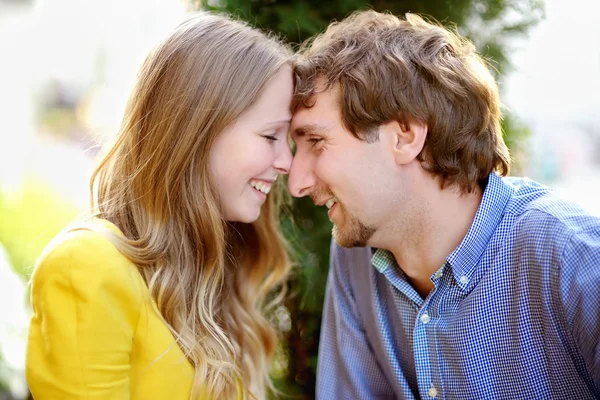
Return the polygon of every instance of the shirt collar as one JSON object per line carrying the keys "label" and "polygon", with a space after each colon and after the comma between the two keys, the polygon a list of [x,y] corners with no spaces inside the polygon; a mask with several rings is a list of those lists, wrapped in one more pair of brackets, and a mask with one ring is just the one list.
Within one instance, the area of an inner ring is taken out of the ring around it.
{"label": "shirt collar", "polygon": [[380,273],[384,273],[386,269],[390,266],[395,265],[396,263],[395,259],[392,253],[387,250],[378,248],[371,248],[371,263]]}
{"label": "shirt collar", "polygon": [[[504,210],[513,192],[511,184],[493,172],[489,176],[484,193],[473,222],[465,237],[457,248],[451,253],[447,259],[457,284],[462,290],[466,289],[481,257],[503,216]],[[385,249],[371,248],[372,264],[379,272],[384,273],[389,266],[396,264],[393,254]]]}
{"label": "shirt collar", "polygon": [[489,176],[480,206],[479,206],[472,224],[465,237],[457,248],[451,253],[447,259],[448,264],[452,267],[453,274],[457,284],[462,290],[466,289],[482,255],[501,221],[503,217],[504,210],[510,199],[513,192],[512,185],[493,172]]}

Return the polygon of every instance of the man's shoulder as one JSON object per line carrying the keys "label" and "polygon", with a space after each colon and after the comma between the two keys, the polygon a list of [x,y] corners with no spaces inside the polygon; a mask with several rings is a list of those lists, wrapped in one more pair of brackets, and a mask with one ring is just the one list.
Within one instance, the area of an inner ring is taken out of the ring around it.
{"label": "man's shoulder", "polygon": [[342,247],[332,238],[331,245],[331,267],[336,268],[348,275],[362,275],[371,268],[371,261],[373,253],[373,249],[370,247]]}
{"label": "man's shoulder", "polygon": [[[353,247],[349,248],[340,246],[332,239],[331,248],[329,286],[341,291],[354,298],[369,298],[372,294],[375,282],[384,275],[378,273],[372,263],[372,258],[374,249],[370,247]],[[363,308],[363,306],[368,308],[368,303],[361,303]]]}
{"label": "man's shoulder", "polygon": [[557,242],[578,232],[597,228],[600,224],[600,218],[589,213],[578,204],[561,196],[558,192],[532,180],[525,178],[507,178],[508,182],[514,187],[514,191],[504,213],[513,221],[517,228],[516,232],[530,240],[537,237],[546,240]]}
{"label": "man's shoulder", "polygon": [[523,215],[532,210],[543,208],[545,203],[560,200],[555,194],[554,190],[540,183],[525,177],[508,177],[503,179],[512,187],[512,194],[506,208],[505,213],[517,216]]}

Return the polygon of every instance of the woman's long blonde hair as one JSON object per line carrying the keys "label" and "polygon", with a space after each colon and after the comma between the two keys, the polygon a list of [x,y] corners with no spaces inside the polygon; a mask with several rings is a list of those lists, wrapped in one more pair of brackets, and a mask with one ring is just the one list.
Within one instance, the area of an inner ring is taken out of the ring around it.
{"label": "woman's long blonde hair", "polygon": [[129,101],[119,135],[92,175],[91,186],[93,215],[114,223],[124,234],[125,238],[110,238],[122,252],[138,266],[162,315],[186,356],[196,369],[191,399],[206,391],[213,399],[235,398],[238,379],[246,397],[265,398],[270,387],[269,370],[278,342],[276,331],[268,322],[267,311],[282,301],[284,282],[290,267],[286,244],[280,231],[277,202],[279,190],[272,191],[257,221],[251,224],[229,223],[223,220],[218,195],[209,173],[209,154],[216,136],[255,101],[265,84],[291,57],[290,51],[278,41],[242,23],[221,15],[201,12],[190,16],[151,53],[144,63]]}

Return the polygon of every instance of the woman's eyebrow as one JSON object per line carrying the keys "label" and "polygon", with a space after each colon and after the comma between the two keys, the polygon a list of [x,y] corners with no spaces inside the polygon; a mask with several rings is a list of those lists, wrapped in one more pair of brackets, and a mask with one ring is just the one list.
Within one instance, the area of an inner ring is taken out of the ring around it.
{"label": "woman's eyebrow", "polygon": [[291,116],[290,118],[277,120],[275,121],[265,123],[268,125],[285,124],[289,124],[291,121]]}

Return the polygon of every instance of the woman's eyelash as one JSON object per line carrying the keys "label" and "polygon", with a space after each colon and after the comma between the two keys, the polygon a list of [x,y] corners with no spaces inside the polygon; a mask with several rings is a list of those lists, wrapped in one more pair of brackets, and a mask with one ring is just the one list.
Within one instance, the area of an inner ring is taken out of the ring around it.
{"label": "woman's eyelash", "polygon": [[263,135],[263,137],[270,141],[276,141],[279,139],[274,135]]}

